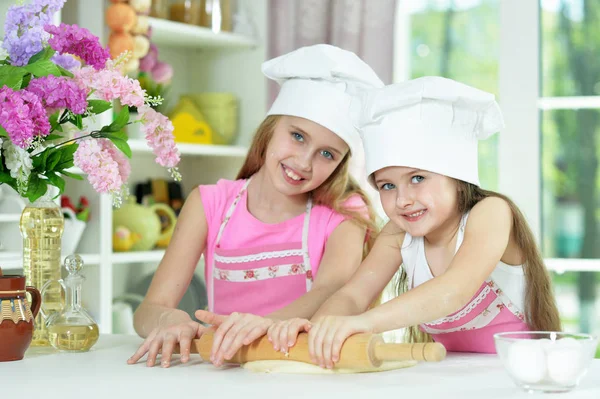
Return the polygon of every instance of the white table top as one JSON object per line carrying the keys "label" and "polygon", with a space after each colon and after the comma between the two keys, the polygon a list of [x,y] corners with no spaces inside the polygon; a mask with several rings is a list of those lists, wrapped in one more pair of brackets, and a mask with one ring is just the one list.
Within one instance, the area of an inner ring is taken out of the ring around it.
{"label": "white table top", "polygon": [[[191,395],[197,398],[288,398],[295,397],[318,398],[354,397],[369,398],[405,398],[409,399],[450,398],[469,399],[532,398],[532,396],[518,389],[505,372],[498,357],[494,355],[463,355],[449,354],[448,358],[438,363],[420,363],[414,367],[381,373],[333,375],[256,374],[240,368],[218,369],[210,364],[201,363],[199,356],[185,365],[174,361],[170,368],[147,368],[144,362],[127,366],[126,361],[136,350],[142,339],[135,336],[117,335],[102,335],[98,343],[88,353],[61,353],[48,348],[30,348],[22,361],[0,363],[0,398],[80,399],[149,398],[173,399]],[[543,397],[578,398],[600,398],[600,360],[594,360],[591,368],[579,387],[570,393]]]}

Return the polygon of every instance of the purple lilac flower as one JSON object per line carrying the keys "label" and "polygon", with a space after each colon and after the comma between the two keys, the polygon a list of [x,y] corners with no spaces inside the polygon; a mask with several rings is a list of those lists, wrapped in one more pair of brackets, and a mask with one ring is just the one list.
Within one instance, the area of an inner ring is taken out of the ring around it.
{"label": "purple lilac flower", "polygon": [[50,126],[47,114],[39,97],[33,93],[24,90],[16,91],[4,86],[0,91],[0,124],[7,132],[10,139],[13,144],[24,149],[30,146],[35,136],[45,136],[49,134],[50,130]]}
{"label": "purple lilac flower", "polygon": [[55,64],[59,65],[67,70],[72,71],[80,67],[81,65],[80,61],[79,61],[72,56],[68,54],[60,54],[56,53],[51,59]]}
{"label": "purple lilac flower", "polygon": [[44,31],[44,26],[52,22],[52,15],[57,11],[61,9],[66,0],[34,0],[33,4],[20,5],[11,6],[6,14],[5,27],[4,26],[5,36],[3,46],[10,55],[11,65],[20,66],[26,65],[31,57],[43,49],[43,43],[47,41],[49,37],[48,33]]}
{"label": "purple lilac flower", "polygon": [[47,25],[44,27],[45,31],[53,35],[48,42],[53,49],[60,53],[68,53],[76,56],[82,59],[97,70],[104,68],[106,61],[110,58],[110,54],[107,48],[103,48],[99,42],[99,38],[95,36],[88,30],[75,25],[67,25],[63,23],[59,26]]}
{"label": "purple lilac flower", "polygon": [[80,88],[78,84],[72,79],[64,77],[57,77],[51,76],[37,78],[31,80],[26,90],[38,96],[43,102],[49,114],[53,114],[56,110],[66,108],[70,110],[75,114],[83,114],[87,107],[87,95],[86,90]]}

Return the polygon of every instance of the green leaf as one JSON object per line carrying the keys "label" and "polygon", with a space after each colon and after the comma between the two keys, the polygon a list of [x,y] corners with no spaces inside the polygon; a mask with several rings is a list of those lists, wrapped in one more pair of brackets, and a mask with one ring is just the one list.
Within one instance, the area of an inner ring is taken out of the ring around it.
{"label": "green leaf", "polygon": [[53,172],[47,172],[45,175],[53,186],[57,187],[59,190],[59,194],[63,192],[65,187],[65,181],[64,179]]}
{"label": "green leaf", "polygon": [[132,154],[131,148],[130,147],[127,141],[117,137],[111,136],[112,137],[108,137],[115,146],[129,158],[131,158]]}
{"label": "green leaf", "polygon": [[49,60],[41,60],[37,62],[23,67],[26,70],[31,73],[36,77],[42,77],[52,75],[57,76],[61,76],[61,72],[58,68],[56,64]]}
{"label": "green leaf", "polygon": [[60,111],[55,113],[50,116],[49,121],[51,126],[51,130],[49,131],[57,130],[57,126],[60,126],[59,120],[60,114],[59,116]]}
{"label": "green leaf", "polygon": [[81,115],[75,115],[75,119],[74,123],[76,127],[80,130],[84,129],[83,128],[83,116]]}
{"label": "green leaf", "polygon": [[99,132],[117,132],[122,130],[126,126],[129,121],[129,111],[127,107],[123,107],[113,122],[109,125],[102,128]]}
{"label": "green leaf", "polygon": [[68,177],[78,180],[84,180],[83,176],[80,175],[75,173],[69,172],[65,170],[58,171],[58,173],[60,173]]}
{"label": "green leaf", "polygon": [[31,174],[29,179],[28,188],[26,194],[26,196],[32,203],[46,193],[47,189],[47,185],[46,181],[42,180],[37,174]]}
{"label": "green leaf", "polygon": [[6,86],[14,90],[19,90],[23,81],[23,77],[29,72],[23,68],[25,67],[18,67],[8,65],[0,67],[0,87]]}
{"label": "green leaf", "polygon": [[45,168],[46,170],[51,171],[55,170],[62,157],[60,149],[59,150],[52,152],[48,157],[46,161]]}
{"label": "green leaf", "polygon": [[54,170],[61,171],[69,168],[74,166],[73,155],[78,148],[78,144],[72,143],[73,144],[66,145],[59,148],[60,156],[60,160],[56,166],[55,166]]}
{"label": "green leaf", "polygon": [[112,106],[111,102],[100,100],[89,100],[88,103],[88,108],[91,108],[91,112],[94,114],[99,114],[111,108]]}
{"label": "green leaf", "polygon": [[[44,139],[47,141],[55,140],[63,138],[64,137],[58,134],[51,134],[47,136]],[[56,126],[60,129],[54,129],[56,130],[63,129],[59,126],[61,125]]]}
{"label": "green leaf", "polygon": [[8,133],[0,124],[0,136],[4,137],[8,137]]}
{"label": "green leaf", "polygon": [[45,170],[46,170],[46,165],[48,157],[51,153],[55,151],[55,149],[51,147],[50,147],[33,157],[32,158],[32,164],[34,168],[34,169]]}
{"label": "green leaf", "polygon": [[0,183],[4,183],[9,184],[14,183],[15,187],[16,185],[16,179],[12,178],[9,171],[7,169],[6,171],[2,170],[1,172],[0,170]]}
{"label": "green leaf", "polygon": [[28,64],[33,64],[39,61],[44,60],[50,60],[55,53],[55,50],[48,46],[36,54],[31,57],[28,62]]}
{"label": "green leaf", "polygon": [[26,74],[22,80],[20,88],[22,89],[27,87],[29,84],[31,80],[32,76],[31,74]]}
{"label": "green leaf", "polygon": [[59,65],[57,65],[58,68],[62,76],[66,76],[67,77],[72,78],[75,76],[71,72],[64,68]]}

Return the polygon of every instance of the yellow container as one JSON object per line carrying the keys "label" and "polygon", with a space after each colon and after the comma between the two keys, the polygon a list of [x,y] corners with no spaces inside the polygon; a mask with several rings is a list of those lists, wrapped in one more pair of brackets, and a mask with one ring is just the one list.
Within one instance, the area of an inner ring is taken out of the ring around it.
{"label": "yellow container", "polygon": [[182,96],[182,98],[188,97],[192,99],[197,108],[201,113],[210,127],[213,133],[212,140],[212,144],[228,145],[234,143],[237,138],[238,132],[238,98],[232,93],[196,93]]}
{"label": "yellow container", "polygon": [[192,99],[184,95],[178,103],[169,116],[174,126],[174,137],[176,142],[198,144],[213,144],[213,134],[212,130],[199,110]]}

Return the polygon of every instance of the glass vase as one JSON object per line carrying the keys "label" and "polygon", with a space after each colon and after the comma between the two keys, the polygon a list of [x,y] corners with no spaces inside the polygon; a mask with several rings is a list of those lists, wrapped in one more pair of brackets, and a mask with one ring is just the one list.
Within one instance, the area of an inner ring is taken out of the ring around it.
{"label": "glass vase", "polygon": [[[23,240],[23,268],[27,286],[32,286],[40,290],[48,281],[58,281],[61,277],[61,242],[64,226],[64,218],[59,206],[47,195],[26,206],[22,212],[20,222],[20,229]],[[42,298],[42,305],[46,314],[50,314],[61,309],[63,301],[61,288],[59,284],[55,284],[47,288]],[[31,346],[50,346],[45,317],[40,312],[34,320],[34,331]]]}

